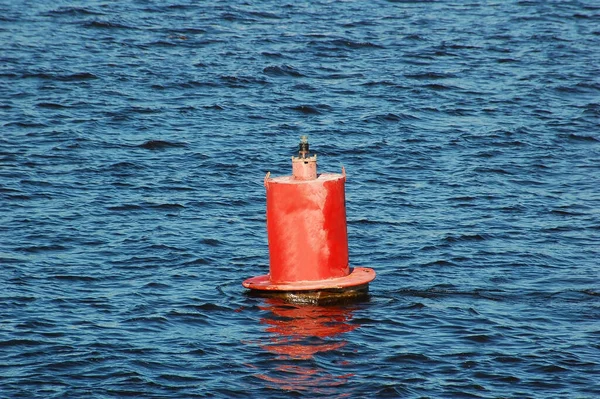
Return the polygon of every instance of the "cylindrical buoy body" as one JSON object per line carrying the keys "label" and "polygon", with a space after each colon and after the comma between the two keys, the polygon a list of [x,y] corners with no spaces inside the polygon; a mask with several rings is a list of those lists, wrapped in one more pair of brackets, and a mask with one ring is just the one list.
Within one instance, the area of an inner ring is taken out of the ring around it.
{"label": "cylindrical buoy body", "polygon": [[275,284],[302,281],[315,281],[343,277],[349,274],[348,248],[345,203],[345,175],[341,174],[325,173],[312,180],[299,180],[290,175],[266,180],[267,194],[267,228],[270,258],[270,281]]}
{"label": "cylindrical buoy body", "polygon": [[272,178],[268,172],[265,177],[268,239],[270,260],[269,265],[269,274],[248,278],[242,283],[244,287],[260,292],[282,293],[295,302],[316,302],[363,297],[368,290],[368,283],[375,278],[374,269],[349,266],[345,200],[345,187],[346,175],[344,167],[341,174],[331,173],[317,174],[317,156],[310,154],[307,138],[302,136],[297,157],[292,157],[292,175]]}

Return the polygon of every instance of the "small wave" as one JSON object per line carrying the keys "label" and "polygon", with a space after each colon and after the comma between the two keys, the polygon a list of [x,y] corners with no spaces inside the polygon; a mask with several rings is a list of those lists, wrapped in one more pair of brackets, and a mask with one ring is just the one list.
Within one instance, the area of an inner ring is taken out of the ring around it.
{"label": "small wave", "polygon": [[79,281],[88,282],[95,281],[98,279],[97,278],[89,276],[68,275],[55,275],[51,277],[57,280],[74,281]]}
{"label": "small wave", "polygon": [[36,106],[40,108],[55,109],[59,109],[68,108],[70,107],[60,104],[56,103],[40,102],[42,103],[37,103]]}
{"label": "small wave", "polygon": [[43,320],[35,319],[33,320],[28,320],[18,324],[17,323],[17,327],[21,329],[31,329],[50,328],[55,327],[55,324],[51,322]]}
{"label": "small wave", "polygon": [[171,320],[178,319],[188,324],[199,325],[197,324],[204,325],[209,325],[210,323],[207,318],[206,314],[198,312],[187,312],[179,310],[173,310],[168,312],[166,316]]}
{"label": "small wave", "polygon": [[129,107],[123,110],[124,113],[128,113],[147,114],[154,114],[162,112],[161,108],[140,107],[132,106],[134,107]]}
{"label": "small wave", "polygon": [[357,220],[348,220],[348,224],[370,225],[401,225],[402,223],[398,221],[375,220],[369,219],[359,219]]}
{"label": "small wave", "polygon": [[62,251],[67,250],[68,248],[62,245],[58,244],[53,244],[55,245],[43,245],[35,246],[23,247],[16,249],[19,251],[31,253],[45,252]]}
{"label": "small wave", "polygon": [[555,233],[566,232],[577,231],[581,228],[575,226],[567,225],[565,226],[561,226],[547,227],[540,229],[540,232],[545,233]]}
{"label": "small wave", "polygon": [[261,11],[250,11],[249,13],[250,15],[266,19],[281,19],[283,18],[279,15],[271,12]]}
{"label": "small wave", "polygon": [[150,205],[149,207],[154,209],[167,210],[182,209],[186,207],[182,205],[175,203],[163,203],[165,204]]}
{"label": "small wave", "polygon": [[[373,397],[382,398],[398,398],[409,397],[414,393],[405,385],[388,385],[377,390],[372,393]],[[386,0],[389,2],[406,2],[406,0]]]}
{"label": "small wave", "polygon": [[215,303],[202,303],[204,304],[197,305],[193,305],[185,306],[200,312],[209,311],[231,311],[233,310],[229,307],[219,305]]}
{"label": "small wave", "polygon": [[9,194],[23,193],[23,191],[17,189],[5,187],[1,187],[0,185],[0,193]]}
{"label": "small wave", "polygon": [[313,115],[318,115],[324,113],[321,111],[326,110],[330,110],[331,108],[330,106],[322,104],[320,105],[310,105],[304,104],[306,105],[301,105],[290,107],[288,108],[291,110],[302,113],[308,115],[315,114]]}
{"label": "small wave", "polygon": [[146,284],[141,288],[160,289],[167,289],[171,288],[171,285],[158,282],[150,282]]}
{"label": "small wave", "polygon": [[346,28],[353,28],[365,26],[376,26],[377,24],[376,22],[368,20],[362,20],[358,21],[354,21],[346,23],[345,22],[342,26]]}
{"label": "small wave", "polygon": [[97,75],[87,72],[76,73],[70,74],[55,74],[43,72],[27,72],[20,75],[24,79],[30,79],[28,78],[47,80],[68,81],[89,80],[94,79],[98,79]]}
{"label": "small wave", "polygon": [[476,234],[466,234],[462,235],[449,235],[444,238],[443,241],[448,243],[461,242],[483,241],[487,239],[486,235]]}
{"label": "small wave", "polygon": [[554,364],[550,364],[548,365],[544,365],[537,368],[541,373],[550,373],[565,372],[569,370],[565,368]]}
{"label": "small wave", "polygon": [[294,89],[297,90],[313,92],[317,91],[318,89],[311,85],[306,83],[301,83],[293,86]]}
{"label": "small wave", "polygon": [[476,334],[472,335],[469,335],[464,338],[466,339],[474,342],[481,343],[487,343],[491,341],[492,341],[492,337],[489,336],[484,334]]}
{"label": "small wave", "polygon": [[600,291],[592,289],[585,289],[581,291],[583,294],[595,297],[600,297]]}
{"label": "small wave", "polygon": [[222,244],[222,242],[216,239],[206,238],[201,240],[202,243],[210,246],[214,247],[218,246]]}
{"label": "small wave", "polygon": [[47,343],[48,342],[34,340],[24,339],[9,339],[11,340],[0,341],[0,348],[4,348],[16,346],[33,346],[46,345]]}
{"label": "small wave", "polygon": [[439,47],[441,48],[437,48],[434,50],[430,50],[429,52],[425,52],[423,55],[424,59],[428,56],[432,57],[433,60],[437,57],[457,57],[461,56],[457,53],[446,50],[451,48],[449,47]]}
{"label": "small wave", "polygon": [[570,140],[578,142],[599,142],[600,140],[599,138],[590,135],[582,134],[578,134],[572,133],[565,136],[562,136]]}
{"label": "small wave", "polygon": [[475,200],[478,198],[471,196],[460,196],[456,197],[452,197],[447,200],[453,201],[462,202],[470,202]]}
{"label": "small wave", "polygon": [[102,29],[134,29],[131,27],[126,25],[113,22],[94,20],[96,21],[92,21],[86,22],[82,25],[87,28]]}
{"label": "small wave", "polygon": [[146,246],[145,249],[150,250],[157,250],[176,251],[180,251],[178,252],[184,251],[183,249],[175,246],[171,246],[164,244],[151,244],[153,245]]}
{"label": "small wave", "polygon": [[372,81],[366,82],[361,84],[361,86],[371,87],[376,86],[391,87],[395,87],[398,85],[394,82],[389,80],[382,80],[378,81]]}
{"label": "small wave", "polygon": [[421,364],[426,363],[433,362],[433,359],[423,354],[417,353],[404,353],[402,354],[396,354],[389,356],[386,360],[390,362],[397,363],[414,363]]}
{"label": "small wave", "polygon": [[162,374],[158,376],[158,379],[176,383],[194,383],[194,386],[203,382],[203,379],[199,377],[193,376],[188,376],[177,374]]}
{"label": "small wave", "polygon": [[514,174],[504,169],[499,168],[481,167],[477,167],[472,170],[477,173],[488,174],[513,175]]}
{"label": "small wave", "polygon": [[435,84],[425,84],[427,85],[423,85],[424,88],[436,91],[446,91],[459,89],[457,87],[449,85]]}
{"label": "small wave", "polygon": [[345,47],[355,49],[370,48],[377,49],[381,49],[385,48],[384,46],[370,42],[366,41],[367,42],[359,41],[355,41],[347,39],[334,39],[330,43],[338,47]]}
{"label": "small wave", "polygon": [[183,262],[183,266],[204,265],[212,263],[211,262],[210,260],[203,258],[198,258],[184,263]]}
{"label": "small wave", "polygon": [[142,206],[131,204],[124,204],[122,205],[115,206],[109,207],[107,207],[108,210],[113,211],[127,211],[142,210],[143,208]]}
{"label": "small wave", "polygon": [[445,259],[439,259],[434,261],[428,262],[423,264],[424,267],[448,267],[455,266],[457,265],[453,262]]}
{"label": "small wave", "polygon": [[284,57],[281,53],[277,52],[268,52],[264,51],[266,52],[261,52],[261,56],[262,55],[269,58],[282,58]]}
{"label": "small wave", "polygon": [[591,87],[588,85],[578,84],[574,84],[576,85],[569,86],[565,86],[563,85],[555,87],[555,90],[559,92],[559,93],[574,94],[583,94],[587,92],[591,89],[597,90],[597,87]]}
{"label": "small wave", "polygon": [[410,120],[418,120],[419,118],[415,116],[407,114],[397,113],[399,114],[391,113],[386,113],[388,114],[383,114],[367,116],[362,119],[363,122],[372,123],[378,123],[376,124],[395,122]]}
{"label": "small wave", "polygon": [[206,34],[207,32],[207,30],[206,29],[191,27],[187,27],[189,28],[181,28],[177,29],[177,32],[187,34]]}
{"label": "small wave", "polygon": [[269,66],[263,69],[263,73],[270,76],[282,76],[301,77],[305,76],[292,66],[286,64],[279,66]]}
{"label": "small wave", "polygon": [[0,264],[4,265],[13,264],[18,265],[23,263],[23,260],[15,257],[14,258],[12,257],[0,256]]}
{"label": "small wave", "polygon": [[223,110],[226,108],[223,106],[218,104],[215,104],[211,105],[206,105],[201,108],[208,109],[219,110]]}
{"label": "small wave", "polygon": [[[177,43],[170,41],[161,40],[157,40],[146,44],[147,46],[158,47],[176,47],[177,45]],[[170,37],[173,38],[175,37]]]}
{"label": "small wave", "polygon": [[600,83],[590,82],[580,82],[576,84],[576,87],[584,89],[590,89],[596,91],[600,91]]}
{"label": "small wave", "polygon": [[138,317],[133,317],[126,320],[124,321],[127,322],[136,322],[150,323],[165,324],[169,322],[167,318],[163,316],[136,316]]}
{"label": "small wave", "polygon": [[600,103],[588,103],[584,108],[583,114],[589,114],[595,116],[600,116]]}
{"label": "small wave", "polygon": [[405,74],[404,76],[411,79],[422,80],[431,80],[444,79],[453,78],[457,77],[455,75],[450,73],[430,72],[422,72],[424,73]]}
{"label": "small wave", "polygon": [[239,76],[225,75],[220,77],[221,80],[227,83],[228,87],[235,88],[241,88],[251,84],[268,85],[269,81],[262,78],[255,77],[251,76]]}
{"label": "small wave", "polygon": [[147,208],[154,209],[163,210],[167,210],[182,209],[186,207],[182,205],[175,203],[166,203],[162,204],[151,204],[145,205],[129,204],[125,204],[106,208],[111,211],[134,211],[143,210]]}
{"label": "small wave", "polygon": [[80,73],[76,73],[68,75],[58,75],[55,79],[62,81],[81,81],[98,79],[98,76],[88,72],[84,72]]}
{"label": "small wave", "polygon": [[140,148],[151,150],[161,150],[169,148],[179,148],[186,147],[188,144],[176,142],[172,142],[160,140],[149,140],[137,146]]}
{"label": "small wave", "polygon": [[138,164],[131,162],[125,161],[121,161],[123,162],[118,162],[113,164],[108,167],[109,170],[116,170],[135,169],[142,169],[142,167]]}
{"label": "small wave", "polygon": [[[333,74],[328,74],[323,77],[326,79],[336,80],[349,79],[355,79],[353,78],[359,79],[364,77],[364,74],[360,73],[331,73]],[[355,91],[350,91],[352,90],[345,89],[344,92],[347,93],[355,93]]]}
{"label": "small wave", "polygon": [[443,43],[441,47],[442,48],[447,48],[461,50],[476,50],[481,49],[481,47],[472,45],[468,45],[455,43],[451,43],[449,44]]}
{"label": "small wave", "polygon": [[171,186],[166,188],[166,189],[176,191],[186,192],[187,191],[196,191],[196,189],[192,187],[186,186]]}
{"label": "small wave", "polygon": [[59,8],[47,12],[46,15],[65,15],[70,16],[91,15],[106,15],[103,13],[98,11],[94,11],[86,8],[80,7],[59,7]]}
{"label": "small wave", "polygon": [[571,217],[574,216],[585,216],[586,214],[587,213],[570,210],[565,207],[566,208],[555,209],[551,209],[550,213],[555,215]]}
{"label": "small wave", "polygon": [[228,12],[226,12],[221,14],[220,18],[226,21],[231,22],[249,22],[254,20],[238,13]]}
{"label": "small wave", "polygon": [[507,363],[511,364],[524,362],[523,361],[524,359],[519,357],[511,356],[505,355],[507,356],[499,356],[494,359],[494,361],[496,361],[500,363]]}
{"label": "small wave", "polygon": [[404,36],[405,41],[406,40],[421,41],[426,41],[427,39],[425,36],[417,34],[411,34]]}
{"label": "small wave", "polygon": [[178,88],[182,88],[187,89],[191,88],[212,87],[220,87],[221,85],[217,83],[209,81],[204,81],[190,80],[188,81],[175,84]]}
{"label": "small wave", "polygon": [[398,294],[425,298],[434,298],[450,296],[482,298],[496,301],[502,299],[498,295],[502,295],[505,291],[498,289],[491,289],[481,290],[483,289],[468,290],[464,291],[451,284],[440,284],[427,288],[420,289],[410,288],[404,288],[394,291]]}
{"label": "small wave", "polygon": [[[35,187],[51,187],[53,186],[53,182],[41,180],[37,180],[23,179],[22,181],[21,179],[21,184],[34,186]],[[31,163],[26,166],[28,166],[35,167],[39,165],[36,163]],[[48,196],[45,198],[51,198],[50,196],[46,194]]]}
{"label": "small wave", "polygon": [[512,58],[500,58],[496,60],[496,62],[501,63],[518,63],[519,61],[519,60]]}
{"label": "small wave", "polygon": [[587,14],[575,13],[574,15],[573,13],[573,18],[578,19],[590,19],[594,17],[592,16]]}

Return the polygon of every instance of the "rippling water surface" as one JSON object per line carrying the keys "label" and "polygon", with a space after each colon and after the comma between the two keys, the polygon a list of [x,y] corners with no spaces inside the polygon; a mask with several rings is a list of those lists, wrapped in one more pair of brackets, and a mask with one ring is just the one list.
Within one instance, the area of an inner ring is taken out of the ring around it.
{"label": "rippling water surface", "polygon": [[[260,398],[304,397],[509,398],[600,398],[600,5],[593,0],[469,1],[217,1],[5,1],[0,1],[0,377],[2,398],[142,397],[147,398]],[[263,176],[290,174],[290,156],[304,133],[319,156],[321,171],[348,170],[347,209],[351,265],[375,268],[370,301],[341,306],[300,306],[247,295],[240,282],[268,271]]]}

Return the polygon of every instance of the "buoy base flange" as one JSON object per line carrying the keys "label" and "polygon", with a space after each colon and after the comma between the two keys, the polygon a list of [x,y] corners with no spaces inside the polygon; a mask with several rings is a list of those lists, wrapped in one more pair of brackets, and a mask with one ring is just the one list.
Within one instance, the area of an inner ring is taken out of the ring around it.
{"label": "buoy base flange", "polygon": [[272,283],[270,279],[270,275],[264,275],[250,278],[241,283],[244,287],[252,290],[284,292],[287,291],[312,291],[351,288],[367,284],[375,278],[376,274],[372,268],[356,267],[347,276],[322,280],[289,282],[281,283]]}
{"label": "buoy base flange", "polygon": [[363,285],[337,289],[316,290],[294,291],[271,291],[251,290],[247,291],[250,296],[265,298],[282,300],[285,302],[293,304],[326,306],[329,305],[339,305],[352,304],[368,300],[369,296],[369,283]]}

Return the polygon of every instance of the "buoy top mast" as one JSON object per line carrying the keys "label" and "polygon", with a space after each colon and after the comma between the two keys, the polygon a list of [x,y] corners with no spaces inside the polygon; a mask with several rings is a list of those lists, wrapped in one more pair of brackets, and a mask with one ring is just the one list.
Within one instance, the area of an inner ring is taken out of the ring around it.
{"label": "buoy top mast", "polygon": [[308,136],[304,135],[300,137],[299,150],[299,157],[302,158],[307,158],[309,153],[309,149]]}
{"label": "buoy top mast", "polygon": [[292,174],[295,180],[313,180],[317,178],[317,155],[315,154],[311,155],[309,149],[308,137],[304,135],[301,138],[299,145],[298,157],[292,157]]}

